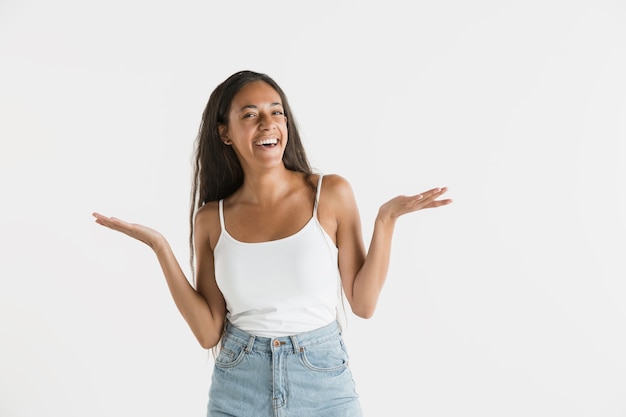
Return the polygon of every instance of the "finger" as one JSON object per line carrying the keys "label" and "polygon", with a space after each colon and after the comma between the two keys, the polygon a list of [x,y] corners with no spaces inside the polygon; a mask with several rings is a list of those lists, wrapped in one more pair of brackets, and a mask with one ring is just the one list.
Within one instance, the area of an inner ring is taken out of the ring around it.
{"label": "finger", "polygon": [[431,208],[438,207],[450,204],[453,201],[450,199],[436,200],[449,190],[447,187],[434,188],[423,193],[424,197],[423,200],[419,201],[419,208]]}
{"label": "finger", "polygon": [[420,200],[416,201],[420,206],[424,206],[435,200],[437,198],[442,194],[442,189],[438,188],[435,188],[424,192],[419,195],[423,197]]}
{"label": "finger", "polygon": [[106,217],[99,213],[95,212],[94,213],[93,211],[92,216],[96,218],[96,220],[98,220]]}
{"label": "finger", "polygon": [[96,217],[96,223],[114,230],[121,231],[125,233],[129,232],[131,228],[129,224],[117,218],[104,216],[94,212],[94,217]]}
{"label": "finger", "polygon": [[434,208],[444,206],[449,204],[453,202],[453,200],[451,199],[446,199],[444,200],[436,200],[431,202],[423,207],[424,208]]}
{"label": "finger", "polygon": [[100,224],[109,224],[115,219],[107,216],[105,216],[103,215],[96,212],[95,212],[91,214],[96,218],[96,222]]}
{"label": "finger", "polygon": [[434,196],[438,196],[443,194],[448,191],[448,187],[437,187],[422,193],[426,198]]}
{"label": "finger", "polygon": [[107,217],[102,215],[98,213],[92,213],[93,217],[95,217],[95,222],[99,224],[104,226],[108,219]]}

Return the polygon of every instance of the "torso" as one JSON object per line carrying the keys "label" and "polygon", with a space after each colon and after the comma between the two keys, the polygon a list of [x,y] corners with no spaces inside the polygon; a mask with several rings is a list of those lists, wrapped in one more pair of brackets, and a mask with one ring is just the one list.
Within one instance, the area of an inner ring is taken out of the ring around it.
{"label": "torso", "polygon": [[[271,337],[302,333],[327,325],[336,319],[340,281],[338,266],[338,250],[333,239],[324,229],[319,220],[319,203],[316,208],[316,191],[304,183],[304,187],[293,188],[274,199],[275,204],[257,204],[230,201],[230,211],[225,200],[218,202],[221,233],[213,250],[216,282],[226,302],[228,320],[235,326],[256,336]],[[320,177],[315,176],[316,183],[321,186]]]}
{"label": "torso", "polygon": [[[315,198],[315,190],[305,182],[304,174],[298,174],[301,180],[276,204],[264,206],[247,202],[236,193],[224,200],[225,226],[231,236],[241,242],[254,243],[278,240],[293,235],[302,229],[311,219]],[[326,232],[335,243],[337,226],[335,217],[329,204],[322,204],[318,209],[318,219]],[[217,202],[211,202],[206,204],[211,213],[209,238],[211,250],[215,248],[221,232],[220,228]],[[325,194],[332,184],[332,176],[325,176],[322,194]],[[312,175],[312,183],[317,184],[319,175]],[[328,203],[328,198],[320,197],[323,202]]]}

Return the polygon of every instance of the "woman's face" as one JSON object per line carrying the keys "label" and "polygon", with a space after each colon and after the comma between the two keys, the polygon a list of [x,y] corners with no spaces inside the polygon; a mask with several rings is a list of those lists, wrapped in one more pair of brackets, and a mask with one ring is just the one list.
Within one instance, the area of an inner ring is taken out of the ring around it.
{"label": "woman's face", "polygon": [[282,164],[282,159],[288,136],[287,122],[280,96],[270,85],[262,81],[255,81],[244,86],[234,97],[230,108],[228,125],[220,125],[220,138],[227,144],[233,146],[243,168],[250,167],[269,167],[274,166],[278,163]]}

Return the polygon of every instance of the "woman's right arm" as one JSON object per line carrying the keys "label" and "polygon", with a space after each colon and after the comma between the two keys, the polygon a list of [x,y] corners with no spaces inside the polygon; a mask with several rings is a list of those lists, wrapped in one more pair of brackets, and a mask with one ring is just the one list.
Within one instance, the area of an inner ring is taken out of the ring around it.
{"label": "woman's right arm", "polygon": [[220,339],[223,327],[225,314],[225,302],[216,284],[213,269],[213,254],[208,242],[208,228],[204,226],[201,219],[207,216],[197,216],[196,220],[195,239],[197,262],[196,279],[198,286],[196,291],[185,276],[167,240],[158,232],[143,225],[128,223],[116,218],[108,217],[94,213],[97,223],[127,235],[141,241],[151,247],[155,253],[162,269],[169,289],[176,305],[199,342],[203,347],[209,349],[216,345]]}
{"label": "woman's right arm", "polygon": [[194,226],[194,235],[196,286],[197,293],[204,299],[209,310],[207,315],[203,315],[199,318],[196,329],[192,325],[192,330],[203,347],[208,349],[216,346],[222,335],[226,314],[226,304],[223,296],[217,285],[215,274],[213,249],[219,237],[220,227],[217,209],[217,203],[212,202],[204,205],[196,214]]}

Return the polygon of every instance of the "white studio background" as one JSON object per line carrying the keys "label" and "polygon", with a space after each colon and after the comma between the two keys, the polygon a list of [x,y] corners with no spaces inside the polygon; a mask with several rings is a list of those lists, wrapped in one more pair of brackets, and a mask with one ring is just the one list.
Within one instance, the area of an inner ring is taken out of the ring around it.
{"label": "white studio background", "polygon": [[313,165],[324,173],[338,173],[351,181],[361,208],[364,236],[367,245],[378,206],[396,194],[414,194],[436,186],[449,186],[453,205],[400,218],[394,238],[391,270],[375,316],[366,321],[349,314],[345,337],[366,416],[614,417],[626,415],[626,8],[622,1],[374,1],[268,2],[156,1],[0,0],[0,417],[64,416],[69,417],[203,416],[212,364],[210,355],[198,345],[172,301],[154,255],[143,244],[94,224],[93,211],[152,226],[167,236],[184,269],[188,270],[187,234],[192,145],[209,92],[231,73],[245,68],[268,73],[287,91]]}

